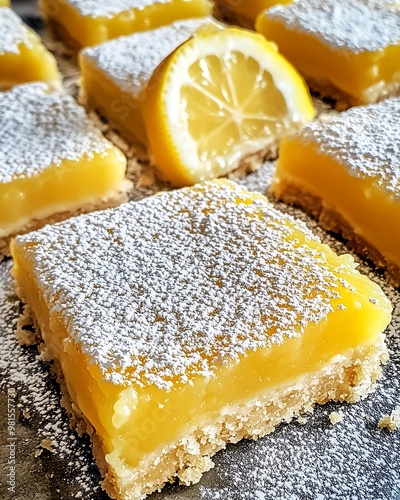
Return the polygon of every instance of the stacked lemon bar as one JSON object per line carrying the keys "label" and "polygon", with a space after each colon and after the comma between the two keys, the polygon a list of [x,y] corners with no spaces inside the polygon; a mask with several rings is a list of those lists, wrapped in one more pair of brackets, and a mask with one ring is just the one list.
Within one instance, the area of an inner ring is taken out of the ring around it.
{"label": "stacked lemon bar", "polygon": [[83,215],[17,238],[12,243],[13,271],[23,300],[29,304],[38,323],[50,357],[54,359],[63,376],[74,410],[85,422],[110,493],[124,500],[141,499],[177,476],[182,484],[195,483],[212,465],[211,456],[229,442],[263,436],[280,423],[331,399],[353,402],[368,394],[381,374],[380,365],[387,357],[383,333],[390,319],[391,304],[377,285],[358,272],[351,255],[337,256],[302,224],[274,209],[265,198],[227,181],[215,181],[166,193],[95,214]]}
{"label": "stacked lemon bar", "polygon": [[0,6],[0,91],[7,89],[17,84],[32,81],[44,81],[49,85],[56,88],[61,87],[61,77],[58,71],[55,58],[47,50],[41,42],[39,37],[34,31],[27,27],[17,15],[9,8]]}
{"label": "stacked lemon bar", "polygon": [[84,109],[75,102],[73,98],[53,91],[44,83],[32,83],[14,87],[11,91],[0,93],[0,237],[2,252],[7,252],[8,242],[13,235],[33,229],[46,223],[77,213],[116,204],[123,200],[129,184],[125,179],[126,160],[123,154],[102,136],[86,115]]}
{"label": "stacked lemon bar", "polygon": [[400,11],[392,10],[372,1],[327,0],[323,2],[316,0],[302,0],[285,5],[277,5],[264,11],[257,19],[256,28],[269,39],[276,42],[281,52],[302,72],[312,87],[343,102],[354,104],[373,103],[385,97],[398,94],[400,90],[400,72],[398,64],[400,56]]}
{"label": "stacked lemon bar", "polygon": [[211,3],[207,0],[115,0],[111,1],[103,0],[40,0],[42,11],[52,24],[56,26],[68,42],[79,47],[83,47],[100,43],[119,36],[156,28],[160,26],[169,24],[176,20],[185,18],[206,16],[211,13]]}

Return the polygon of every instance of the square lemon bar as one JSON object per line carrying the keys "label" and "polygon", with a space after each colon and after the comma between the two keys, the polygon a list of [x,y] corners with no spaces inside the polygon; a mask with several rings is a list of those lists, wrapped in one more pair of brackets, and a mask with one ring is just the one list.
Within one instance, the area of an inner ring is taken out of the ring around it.
{"label": "square lemon bar", "polygon": [[215,13],[216,17],[230,22],[246,28],[253,29],[256,18],[262,11],[277,4],[286,4],[291,2],[293,0],[215,0]]}
{"label": "square lemon bar", "polygon": [[0,94],[0,239],[2,250],[6,251],[6,245],[11,236],[34,228],[56,219],[63,218],[74,213],[117,204],[125,198],[124,191],[129,187],[125,178],[126,160],[123,154],[102,136],[86,115],[84,109],[76,103],[72,97],[53,92],[43,83],[32,83],[15,87],[11,90]]}
{"label": "square lemon bar", "polygon": [[39,0],[41,9],[50,22],[58,27],[69,42],[80,47],[95,45],[119,36],[152,29],[169,24],[179,19],[205,16],[211,14],[211,3],[207,0],[75,0]]}
{"label": "square lemon bar", "polygon": [[61,87],[61,77],[57,67],[56,61],[52,54],[47,50],[41,42],[39,37],[36,33],[23,23],[21,19],[10,9],[6,7],[0,7],[0,91],[10,88],[15,85],[32,81],[44,81],[49,85],[56,88]]}
{"label": "square lemon bar", "polygon": [[387,268],[395,284],[400,286],[400,98],[392,98],[381,103],[355,108],[307,125],[295,136],[283,140],[272,189],[277,198],[302,206],[319,220],[325,228],[341,233],[361,255],[371,258],[378,266]]}
{"label": "square lemon bar", "polygon": [[287,5],[277,5],[263,12],[257,19],[256,28],[269,39],[276,42],[281,53],[287,57],[303,74],[313,88],[320,91],[324,94],[352,104],[368,104],[399,93],[400,89],[400,70],[398,62],[400,58],[400,13],[376,5],[371,2],[340,0],[300,0]]}
{"label": "square lemon bar", "polygon": [[391,304],[378,286],[357,271],[351,255],[337,256],[302,224],[278,211],[264,198],[227,181],[211,181],[194,187],[172,191],[102,212],[83,215],[17,238],[12,242],[13,271],[22,299],[28,303],[38,324],[49,355],[61,370],[73,407],[85,421],[110,492],[124,500],[140,499],[177,477],[183,485],[195,482],[212,466],[211,456],[229,442],[260,437],[272,431],[279,423],[311,410],[314,404],[334,400],[353,402],[370,393],[381,373],[380,364],[387,357],[383,332],[391,318]]}
{"label": "square lemon bar", "polygon": [[147,85],[154,71],[163,60],[204,25],[210,25],[217,26],[210,17],[182,20],[161,28],[118,38],[94,47],[89,47],[81,51],[79,58],[81,70],[81,101],[91,108],[95,108],[104,116],[130,141],[134,140],[146,144],[147,140],[145,128],[140,109],[140,104],[144,97]]}

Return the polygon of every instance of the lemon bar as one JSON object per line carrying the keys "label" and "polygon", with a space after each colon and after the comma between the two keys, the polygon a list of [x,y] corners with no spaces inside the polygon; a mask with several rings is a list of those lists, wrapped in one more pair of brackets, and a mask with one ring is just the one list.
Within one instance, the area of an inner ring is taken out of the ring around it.
{"label": "lemon bar", "polygon": [[0,7],[8,7],[10,4],[9,0],[0,0]]}
{"label": "lemon bar", "polygon": [[28,230],[60,217],[64,218],[70,214],[82,210],[89,210],[105,205],[118,203],[124,199],[124,191],[129,187],[125,179],[126,159],[122,153],[103,137],[87,117],[83,108],[77,104],[72,97],[53,92],[43,83],[32,83],[18,86],[9,91],[0,93],[0,239],[3,246],[12,235]]}
{"label": "lemon bar", "polygon": [[256,18],[262,11],[277,4],[286,4],[291,2],[293,0],[215,0],[215,14],[217,17],[246,28],[253,29]]}
{"label": "lemon bar", "polygon": [[263,436],[283,421],[312,410],[312,405],[333,399],[354,402],[373,390],[374,382],[381,375],[380,364],[386,357],[383,331],[390,320],[392,306],[379,287],[357,271],[351,255],[337,256],[302,224],[276,210],[266,199],[227,181],[213,181],[173,191],[98,213],[83,215],[17,238],[12,242],[13,271],[22,299],[29,304],[51,357],[60,368],[74,408],[81,413],[94,440],[95,453],[113,494],[124,500],[141,499],[177,476],[182,484],[194,483],[213,465],[210,456],[230,442]]}
{"label": "lemon bar", "polygon": [[14,85],[32,81],[45,81],[47,84],[57,88],[61,86],[61,77],[57,67],[56,61],[52,54],[42,44],[38,35],[23,23],[21,19],[10,9],[6,7],[0,7],[0,90],[4,90],[10,88]]}
{"label": "lemon bar", "polygon": [[180,19],[206,16],[211,13],[211,6],[208,0],[74,0],[40,0],[41,9],[50,22],[56,25],[69,42],[80,47],[91,46],[121,36],[156,28],[173,22]]}
{"label": "lemon bar", "polygon": [[302,206],[320,220],[327,229],[341,232],[362,255],[369,257],[378,265],[387,268],[395,283],[400,286],[400,192],[400,98],[392,98],[381,103],[355,108],[324,120],[320,120],[308,125],[297,135],[283,140],[272,189],[278,198]]}
{"label": "lemon bar", "polygon": [[94,47],[89,47],[81,51],[79,58],[81,70],[81,99],[87,106],[97,109],[103,115],[129,140],[134,140],[147,144],[147,138],[140,108],[140,104],[144,97],[149,80],[158,65],[181,44],[189,38],[202,26],[210,24],[217,25],[211,21],[211,17],[177,21],[171,25],[144,32],[118,38]]}
{"label": "lemon bar", "polygon": [[352,104],[364,104],[373,103],[385,97],[397,95],[400,89],[400,71],[398,63],[400,56],[400,13],[377,6],[370,2],[339,0],[303,0],[286,5],[278,5],[261,13],[256,24],[256,29],[278,44],[280,50],[303,74],[313,88],[320,91],[324,94]]}

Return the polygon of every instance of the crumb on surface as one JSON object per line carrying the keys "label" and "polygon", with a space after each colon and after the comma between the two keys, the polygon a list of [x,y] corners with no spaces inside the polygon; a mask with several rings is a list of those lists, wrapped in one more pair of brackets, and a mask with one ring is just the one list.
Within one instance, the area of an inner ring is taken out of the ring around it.
{"label": "crumb on surface", "polygon": [[388,429],[389,431],[394,432],[395,430],[400,429],[400,410],[393,410],[390,415],[386,415],[380,419],[378,424],[378,428],[383,429]]}
{"label": "crumb on surface", "polygon": [[344,417],[343,412],[339,411],[339,412],[334,411],[329,414],[329,419],[332,424],[335,425],[343,421]]}

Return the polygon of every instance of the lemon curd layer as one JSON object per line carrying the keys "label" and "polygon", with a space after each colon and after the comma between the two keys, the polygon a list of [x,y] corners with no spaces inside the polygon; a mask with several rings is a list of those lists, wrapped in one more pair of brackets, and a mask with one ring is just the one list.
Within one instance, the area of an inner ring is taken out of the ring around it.
{"label": "lemon curd layer", "polygon": [[356,103],[372,103],[388,95],[398,94],[400,87],[400,73],[398,62],[400,55],[400,14],[378,6],[370,2],[339,0],[306,0],[299,2],[294,2],[287,6],[278,5],[261,13],[256,24],[256,29],[278,44],[280,51],[289,58],[309,80],[312,85],[318,90],[336,97],[338,92],[347,96]]}
{"label": "lemon curd layer", "polygon": [[379,287],[357,271],[351,255],[338,256],[315,238],[304,225],[274,209],[264,197],[253,194],[230,182],[216,181],[166,193],[99,213],[84,215],[17,238],[12,242],[13,272],[22,294],[35,315],[51,357],[62,370],[70,397],[83,413],[87,423],[95,429],[97,457],[119,499],[141,499],[177,475],[185,485],[199,480],[202,472],[213,466],[209,457],[226,444],[245,437],[256,438],[272,431],[277,424],[330,399],[355,401],[370,392],[386,353],[382,333],[390,320],[391,305]]}
{"label": "lemon curd layer", "polygon": [[0,6],[0,90],[4,90],[10,88],[15,85],[31,81],[44,81],[51,86],[58,87],[61,85],[61,77],[58,70],[56,61],[52,54],[42,44],[38,35],[24,24],[20,18],[9,8]]}
{"label": "lemon curd layer", "polygon": [[[322,199],[322,208],[335,212],[351,227],[355,235],[359,236],[380,253],[386,263],[400,269],[400,220],[400,127],[399,123],[400,107],[400,98],[392,98],[381,103],[352,109],[348,111],[308,125],[297,135],[283,142],[272,189],[278,198],[284,198],[292,186],[302,191]],[[300,193],[298,200],[292,200],[302,205],[303,201]]]}
{"label": "lemon curd layer", "polygon": [[152,29],[169,24],[179,19],[205,16],[210,14],[211,8],[208,0],[115,0],[111,1],[105,0],[40,0],[41,9],[50,21],[58,25],[69,40],[80,47],[95,45],[120,36]]}
{"label": "lemon curd layer", "polygon": [[6,7],[10,5],[10,4],[9,0],[0,0],[0,7]]}
{"label": "lemon curd layer", "polygon": [[217,0],[215,2],[217,14],[227,18],[229,20],[248,28],[253,28],[257,16],[264,10],[278,4],[286,4],[291,2],[293,0]]}
{"label": "lemon curd layer", "polygon": [[86,116],[83,108],[76,104],[72,97],[63,95],[50,91],[45,84],[33,83],[19,86],[7,92],[0,94],[0,133],[0,239],[23,230],[35,220],[44,220],[56,214],[72,212],[86,206],[94,208],[108,199],[120,195],[125,184],[124,177],[126,160],[122,153],[103,137]]}
{"label": "lemon curd layer", "polygon": [[145,97],[146,87],[153,72],[162,61],[182,43],[192,36],[198,29],[205,25],[218,26],[209,17],[178,21],[168,26],[119,38],[94,47],[87,48],[81,51],[79,58],[81,70],[81,98],[88,106],[99,110],[129,141],[134,140],[147,144],[147,138],[139,104]]}

